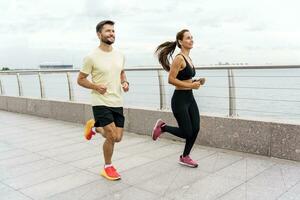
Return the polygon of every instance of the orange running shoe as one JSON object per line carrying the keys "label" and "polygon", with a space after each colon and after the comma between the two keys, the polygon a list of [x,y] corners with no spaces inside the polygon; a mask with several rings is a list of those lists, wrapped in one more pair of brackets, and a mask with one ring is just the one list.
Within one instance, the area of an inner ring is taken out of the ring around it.
{"label": "orange running shoe", "polygon": [[121,177],[113,166],[109,166],[111,167],[107,167],[102,170],[101,175],[107,179],[110,180],[114,181],[116,180],[120,180],[121,178]]}
{"label": "orange running shoe", "polygon": [[84,131],[84,135],[87,140],[90,140],[95,133],[92,129],[94,127],[95,121],[94,119],[91,119],[87,121],[85,127]]}

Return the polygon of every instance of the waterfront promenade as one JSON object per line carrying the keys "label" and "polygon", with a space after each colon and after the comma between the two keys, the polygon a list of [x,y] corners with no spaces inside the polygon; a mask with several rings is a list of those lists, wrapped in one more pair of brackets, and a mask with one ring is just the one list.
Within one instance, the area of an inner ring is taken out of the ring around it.
{"label": "waterfront promenade", "polygon": [[82,135],[83,124],[73,123],[4,111],[0,111],[0,200],[59,199],[63,200],[96,199],[112,200],[112,199],[135,200],[159,199],[166,200],[200,200],[212,199],[227,200],[292,200],[300,199],[300,163],[297,162],[242,153],[196,145],[191,155],[199,162],[199,168],[193,169],[182,167],[177,163],[178,157],[183,147],[182,143],[164,139],[154,142],[149,137],[126,132],[122,142],[116,145],[114,161],[122,176],[122,181],[110,182],[102,178],[99,174],[103,164],[101,145],[104,140],[98,135],[90,141],[85,141]]}

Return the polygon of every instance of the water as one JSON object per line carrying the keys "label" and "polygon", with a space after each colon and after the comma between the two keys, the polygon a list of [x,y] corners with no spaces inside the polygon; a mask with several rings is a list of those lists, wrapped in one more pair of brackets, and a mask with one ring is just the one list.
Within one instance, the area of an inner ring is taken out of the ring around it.
{"label": "water", "polygon": [[[236,91],[236,111],[239,116],[268,117],[276,119],[300,120],[300,69],[267,69],[257,70],[234,70]],[[200,112],[205,113],[211,113],[226,116],[228,115],[228,79],[226,70],[197,70],[197,77],[206,77],[206,85],[198,90],[194,90],[194,95],[199,107]],[[130,85],[130,92],[124,94],[125,102],[125,107],[139,107],[153,109],[159,109],[160,104],[158,79],[156,71],[129,71],[127,75]],[[66,74],[53,73],[55,74],[42,74],[44,86],[45,95],[47,99],[65,100],[69,100]],[[20,75],[22,86],[23,96],[29,97],[40,98],[40,87],[37,75]],[[82,88],[76,84],[77,73],[71,73],[71,80],[74,93],[74,98],[76,102],[90,103],[90,98],[89,90]],[[18,87],[15,75],[2,75],[0,77],[6,95],[14,96],[18,96]],[[170,102],[174,87],[167,83],[167,73],[164,73],[164,81],[167,103],[167,109],[170,109]]]}

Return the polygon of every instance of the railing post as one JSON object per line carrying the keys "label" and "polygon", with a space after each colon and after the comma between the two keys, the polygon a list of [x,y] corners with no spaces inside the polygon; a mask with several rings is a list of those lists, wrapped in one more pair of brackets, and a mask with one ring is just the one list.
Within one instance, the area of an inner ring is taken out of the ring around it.
{"label": "railing post", "polygon": [[17,78],[18,88],[19,96],[22,96],[23,94],[22,87],[20,79],[20,74],[18,73],[16,74]]}
{"label": "railing post", "polygon": [[41,99],[45,98],[44,88],[42,79],[41,74],[42,73],[38,72],[39,83],[40,89],[40,93]]}
{"label": "railing post", "polygon": [[69,96],[69,100],[72,101],[74,100],[73,91],[72,83],[71,82],[70,73],[68,72],[66,73],[67,77],[68,86]]}
{"label": "railing post", "polygon": [[231,69],[226,70],[228,71],[228,79],[229,95],[229,116],[232,117],[236,116],[236,99],[235,88],[234,77],[233,70]]}
{"label": "railing post", "polygon": [[1,78],[0,81],[0,89],[1,95],[4,95],[3,84],[2,86]]}
{"label": "railing post", "polygon": [[160,110],[166,109],[166,96],[164,84],[163,79],[163,75],[162,70],[157,70],[158,75],[159,87],[160,103]]}

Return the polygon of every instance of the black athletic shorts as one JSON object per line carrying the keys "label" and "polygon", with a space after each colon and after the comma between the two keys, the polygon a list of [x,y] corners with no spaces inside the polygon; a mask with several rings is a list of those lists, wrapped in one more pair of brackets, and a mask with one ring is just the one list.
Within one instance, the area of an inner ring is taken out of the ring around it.
{"label": "black athletic shorts", "polygon": [[92,108],[95,121],[95,127],[103,127],[113,122],[115,123],[116,127],[118,127],[123,128],[125,119],[123,113],[123,107],[116,107],[98,106],[93,106]]}

